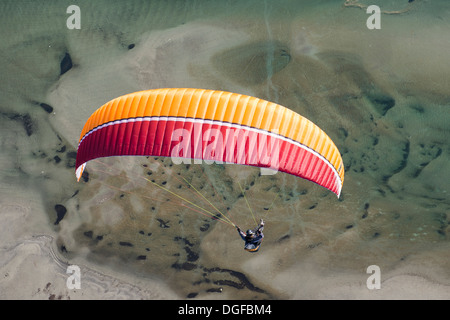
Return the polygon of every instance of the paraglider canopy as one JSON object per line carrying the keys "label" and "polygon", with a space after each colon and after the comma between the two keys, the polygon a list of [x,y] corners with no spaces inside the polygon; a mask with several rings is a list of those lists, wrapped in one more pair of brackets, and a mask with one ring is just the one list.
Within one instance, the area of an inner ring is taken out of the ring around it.
{"label": "paraglider canopy", "polygon": [[171,157],[173,161],[178,163],[184,159],[200,159],[208,163],[230,163],[255,166],[285,172],[314,182],[332,191],[339,197],[344,179],[344,169],[341,155],[334,143],[318,126],[290,109],[268,101],[245,95],[221,91],[182,88],[148,90],[125,95],[112,100],[95,111],[87,121],[82,131],[79,142],[76,163],[76,174],[78,181],[88,161],[102,157],[131,155]]}

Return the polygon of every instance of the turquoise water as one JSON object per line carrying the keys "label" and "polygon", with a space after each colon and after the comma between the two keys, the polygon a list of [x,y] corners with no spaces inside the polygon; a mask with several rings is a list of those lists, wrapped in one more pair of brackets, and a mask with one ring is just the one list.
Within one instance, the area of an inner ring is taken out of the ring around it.
{"label": "turquoise water", "polygon": [[[25,203],[29,194],[39,194],[36,214],[42,222],[37,225],[25,225],[18,235],[8,235],[8,241],[44,232],[54,235],[58,254],[67,261],[83,261],[95,268],[112,268],[129,275],[162,279],[182,298],[242,299],[335,297],[325,284],[350,287],[353,282],[364,288],[343,293],[352,298],[365,291],[366,268],[376,263],[385,275],[413,274],[449,286],[449,182],[450,64],[449,53],[450,7],[447,1],[379,1],[381,29],[367,29],[366,1],[77,1],[81,13],[80,29],[67,28],[69,1],[37,3],[33,1],[3,1],[0,6],[1,22],[0,100],[2,189],[17,190]],[[341,199],[315,185],[281,173],[262,177],[257,169],[233,166],[173,165],[169,159],[105,159],[88,165],[89,180],[77,184],[74,173],[74,158],[81,129],[90,114],[108,100],[126,93],[160,87],[199,87],[243,93],[280,103],[314,121],[333,139],[342,154],[346,171]],[[253,227],[256,218],[266,218],[265,241],[257,256],[244,251],[234,227],[200,214],[169,192],[157,188],[143,178],[151,179],[198,205],[215,212],[211,204],[244,229]],[[204,197],[192,191],[194,186]]]}

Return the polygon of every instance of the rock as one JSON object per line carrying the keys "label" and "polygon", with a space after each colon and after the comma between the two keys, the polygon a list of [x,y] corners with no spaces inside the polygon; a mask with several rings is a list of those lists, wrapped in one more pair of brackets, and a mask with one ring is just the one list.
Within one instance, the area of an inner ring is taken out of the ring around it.
{"label": "rock", "polygon": [[60,66],[60,75],[62,75],[71,69],[73,65],[72,62],[72,60],[70,54],[66,52],[65,55],[61,61]]}
{"label": "rock", "polygon": [[55,210],[57,214],[57,218],[54,224],[54,225],[58,225],[59,223],[64,217],[67,212],[67,210],[64,206],[60,204],[56,204],[55,206]]}
{"label": "rock", "polygon": [[375,107],[378,112],[383,116],[387,113],[388,110],[395,106],[395,99],[387,95],[383,94],[369,94],[368,97],[369,99]]}
{"label": "rock", "polygon": [[83,233],[85,236],[92,239],[93,237],[93,231],[87,231]]}
{"label": "rock", "polygon": [[133,247],[133,244],[129,242],[123,241],[119,242],[119,245],[122,246]]}
{"label": "rock", "polygon": [[48,113],[52,113],[54,109],[53,108],[53,107],[45,103],[40,103],[39,106]]}

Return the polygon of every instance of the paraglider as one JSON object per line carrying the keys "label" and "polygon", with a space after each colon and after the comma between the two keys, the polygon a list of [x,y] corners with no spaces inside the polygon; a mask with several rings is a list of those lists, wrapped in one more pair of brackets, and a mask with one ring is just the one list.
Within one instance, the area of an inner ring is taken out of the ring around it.
{"label": "paraglider", "polygon": [[249,229],[245,232],[243,232],[237,225],[236,228],[240,236],[245,242],[244,250],[251,252],[257,252],[259,249],[261,244],[264,237],[263,231],[265,222],[261,218],[258,226],[254,229]]}
{"label": "paraglider", "polygon": [[[278,104],[246,95],[212,90],[181,88],[170,88],[136,92],[119,97],[105,104],[93,113],[85,124],[80,137],[76,161],[76,174],[78,182],[88,161],[102,157],[119,156],[142,156],[171,157],[174,164],[189,161],[196,163],[225,163],[254,166],[287,173],[309,180],[330,190],[339,197],[341,192],[344,179],[344,168],[340,153],[331,139],[315,124],[291,110]],[[257,252],[264,236],[262,232],[264,225],[263,219],[254,231],[250,229],[245,233],[225,215],[215,216],[209,212],[211,217],[220,219],[236,228],[246,243],[245,250],[252,252]],[[204,210],[196,204],[166,188],[146,179],[146,180],[197,208]],[[204,198],[202,194],[190,184],[192,188]],[[252,211],[253,218],[256,225],[256,219]]]}

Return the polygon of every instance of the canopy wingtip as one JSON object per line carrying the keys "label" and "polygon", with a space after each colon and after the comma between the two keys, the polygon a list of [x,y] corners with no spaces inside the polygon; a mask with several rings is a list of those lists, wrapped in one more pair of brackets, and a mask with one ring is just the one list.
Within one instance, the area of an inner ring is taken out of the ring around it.
{"label": "canopy wingtip", "polygon": [[86,163],[84,163],[76,169],[76,175],[77,181],[78,183],[81,178],[81,177],[86,165]]}

